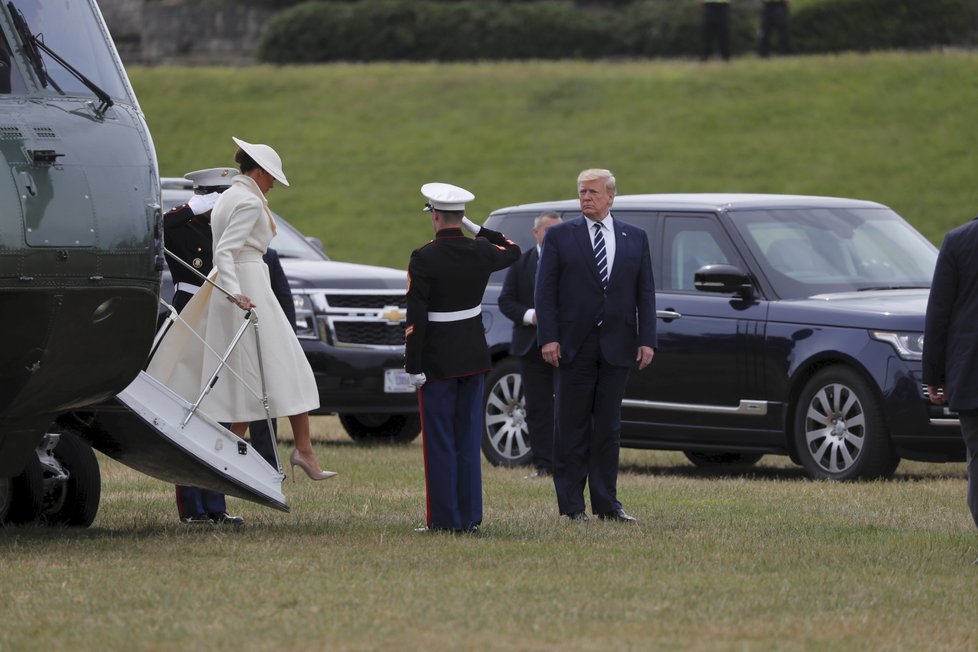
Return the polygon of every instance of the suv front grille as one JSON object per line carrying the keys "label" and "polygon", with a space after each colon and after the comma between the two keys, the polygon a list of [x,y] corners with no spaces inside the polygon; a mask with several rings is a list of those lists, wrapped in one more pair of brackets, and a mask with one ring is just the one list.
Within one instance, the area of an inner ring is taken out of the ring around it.
{"label": "suv front grille", "polygon": [[340,294],[328,293],[323,296],[330,308],[357,309],[381,309],[393,305],[406,310],[406,297],[404,293],[396,294]]}
{"label": "suv front grille", "polygon": [[395,325],[381,322],[347,321],[333,320],[334,332],[337,343],[373,346],[396,346],[403,345],[405,338],[404,334],[405,326],[403,322]]}
{"label": "suv front grille", "polygon": [[323,293],[316,302],[316,309],[319,319],[324,320],[327,333],[325,338],[337,347],[384,348],[403,347],[406,321],[406,291],[374,290],[331,290]]}

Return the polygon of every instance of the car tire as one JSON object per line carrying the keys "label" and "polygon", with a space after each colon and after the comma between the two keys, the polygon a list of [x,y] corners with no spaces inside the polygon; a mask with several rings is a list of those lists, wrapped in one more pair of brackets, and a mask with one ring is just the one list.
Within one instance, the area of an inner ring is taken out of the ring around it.
{"label": "car tire", "polygon": [[87,527],[91,525],[97,514],[100,502],[101,486],[100,471],[96,455],[89,445],[76,435],[70,432],[62,431],[52,454],[68,476],[65,480],[58,480],[47,470],[44,475],[45,493],[42,520],[45,524],[58,526]]}
{"label": "car tire", "polygon": [[684,454],[689,461],[698,467],[706,469],[721,469],[731,467],[743,466],[745,467],[754,465],[764,456],[761,454],[727,452],[684,451]]}
{"label": "car tire", "polygon": [[882,413],[881,402],[871,385],[858,373],[849,367],[833,366],[818,371],[806,384],[799,397],[794,416],[794,439],[798,455],[809,476],[837,481],[891,477],[899,462],[899,457],[895,454]]}
{"label": "car tire", "polygon": [[7,489],[0,488],[0,508],[3,512],[0,516],[0,524],[21,525],[35,523],[42,512],[44,492],[42,465],[33,450],[27,464],[20,474],[4,481]]}
{"label": "car tire", "polygon": [[532,455],[526,419],[525,396],[522,387],[522,379],[519,360],[511,356],[499,361],[487,376],[484,389],[483,408],[484,426],[482,440],[482,450],[487,460],[494,466],[514,467],[530,464],[532,460]]}
{"label": "car tire", "polygon": [[357,443],[368,444],[407,444],[413,441],[421,432],[421,419],[419,414],[338,414],[339,420],[347,434]]}

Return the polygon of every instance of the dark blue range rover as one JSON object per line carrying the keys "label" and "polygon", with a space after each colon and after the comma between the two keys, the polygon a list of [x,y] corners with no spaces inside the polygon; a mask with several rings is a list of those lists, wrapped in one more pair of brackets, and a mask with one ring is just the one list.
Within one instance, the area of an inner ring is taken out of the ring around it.
{"label": "dark blue range rover", "polygon": [[[631,374],[622,408],[622,446],[683,451],[697,466],[752,464],[766,454],[787,455],[814,477],[840,480],[891,476],[901,458],[932,461],[964,461],[964,448],[956,415],[927,401],[920,377],[924,317],[937,249],[890,208],[874,202],[822,197],[733,194],[619,195],[611,212],[618,219],[643,227],[649,234],[656,288],[659,347],[650,369]],[[514,465],[530,462],[518,362],[507,353],[512,324],[498,310],[497,299],[506,271],[495,273],[484,297],[484,318],[495,367],[486,384],[484,452],[493,464]],[[532,219],[541,212],[554,210],[568,219],[580,215],[577,199],[515,206],[494,211],[485,223],[526,247],[533,246]]]}

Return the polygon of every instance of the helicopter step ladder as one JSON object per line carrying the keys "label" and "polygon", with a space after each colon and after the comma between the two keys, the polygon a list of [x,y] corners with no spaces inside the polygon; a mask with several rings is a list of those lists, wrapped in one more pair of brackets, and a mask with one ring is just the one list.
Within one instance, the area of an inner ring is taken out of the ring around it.
{"label": "helicopter step ladder", "polygon": [[[154,477],[177,484],[206,488],[289,512],[281,486],[284,478],[273,433],[261,354],[257,310],[252,307],[245,309],[244,320],[194,403],[190,403],[144,371],[126,388],[100,410],[86,428],[88,437],[96,448],[130,467]],[[234,373],[227,365],[228,359],[249,327],[254,329],[262,394],[254,394],[264,408],[269,434],[274,439],[267,445],[272,459],[266,460],[250,444],[198,409],[224,369]],[[179,318],[176,310],[161,299],[161,303],[171,311],[152,348],[154,352],[171,324]],[[234,297],[212,279],[201,274],[178,258],[172,256],[229,298]]]}

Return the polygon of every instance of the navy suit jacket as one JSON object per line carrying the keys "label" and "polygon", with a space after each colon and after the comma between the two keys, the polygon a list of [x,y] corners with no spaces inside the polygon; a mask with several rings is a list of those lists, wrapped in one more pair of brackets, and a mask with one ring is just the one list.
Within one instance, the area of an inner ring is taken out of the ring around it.
{"label": "navy suit jacket", "polygon": [[949,407],[954,411],[978,409],[978,221],[974,220],[949,232],[944,239],[937,261],[926,314],[923,357],[923,382],[929,385],[944,385]]}
{"label": "navy suit jacket", "polygon": [[535,245],[522,254],[519,260],[508,269],[498,300],[500,311],[514,323],[510,347],[510,351],[513,355],[524,356],[537,346],[537,327],[524,324],[523,319],[526,311],[534,307],[535,278],[539,254]]}
{"label": "navy suit jacket", "polygon": [[607,293],[602,288],[584,215],[551,227],[546,232],[537,272],[535,298],[537,320],[538,342],[542,346],[550,342],[559,342],[562,360],[572,361],[585,338],[598,322],[602,322],[600,343],[603,356],[609,363],[619,366],[635,366],[638,346],[656,347],[655,297],[648,237],[644,230],[616,219],[614,223],[616,250]]}

